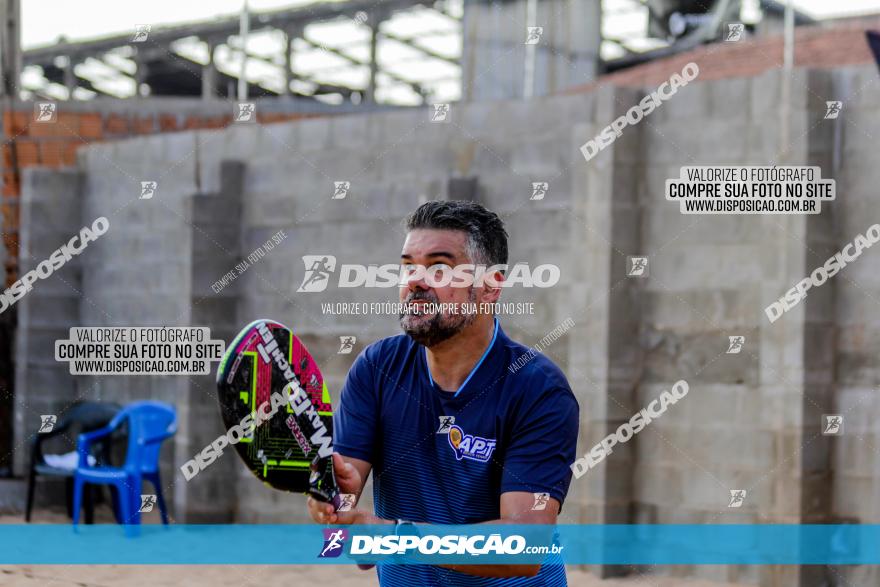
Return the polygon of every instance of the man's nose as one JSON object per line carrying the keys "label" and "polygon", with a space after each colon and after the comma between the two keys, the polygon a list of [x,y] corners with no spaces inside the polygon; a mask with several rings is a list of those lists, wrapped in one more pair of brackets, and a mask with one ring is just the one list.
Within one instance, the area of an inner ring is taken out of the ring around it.
{"label": "man's nose", "polygon": [[411,292],[420,291],[426,291],[430,289],[424,277],[419,278],[408,278],[406,283],[405,288]]}
{"label": "man's nose", "polygon": [[405,275],[403,282],[403,287],[407,288],[410,291],[417,291],[419,290],[424,291],[430,289],[426,279],[426,271],[422,268],[415,268],[412,272]]}

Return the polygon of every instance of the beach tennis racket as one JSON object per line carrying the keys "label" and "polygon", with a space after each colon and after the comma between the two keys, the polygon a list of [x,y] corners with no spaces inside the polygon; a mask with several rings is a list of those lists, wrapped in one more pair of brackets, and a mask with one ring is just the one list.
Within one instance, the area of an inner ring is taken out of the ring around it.
{"label": "beach tennis racket", "polygon": [[247,325],[230,344],[218,367],[217,378],[218,397],[224,424],[228,431],[237,426],[245,433],[235,445],[236,452],[254,476],[273,488],[290,492],[306,493],[323,502],[331,503],[339,510],[341,499],[335,479],[332,460],[332,410],[329,393],[317,364],[306,348],[290,329],[275,321],[262,319]]}

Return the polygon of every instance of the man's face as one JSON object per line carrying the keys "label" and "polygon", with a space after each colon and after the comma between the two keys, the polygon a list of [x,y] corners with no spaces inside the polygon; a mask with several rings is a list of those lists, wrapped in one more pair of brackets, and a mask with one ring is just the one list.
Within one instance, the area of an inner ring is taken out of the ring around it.
{"label": "man's face", "polygon": [[[479,303],[483,287],[466,286],[440,285],[440,273],[433,270],[443,266],[448,273],[458,265],[474,263],[466,253],[466,236],[464,232],[452,230],[417,229],[408,233],[401,256],[401,262],[404,266],[421,265],[427,269],[426,273],[437,277],[434,285],[424,276],[412,275],[400,289],[400,301],[409,305],[410,313],[400,314],[400,324],[404,332],[422,345],[429,347],[450,338],[472,323],[476,318],[474,312],[461,312],[462,305]],[[454,304],[460,310],[457,314],[449,311],[439,312],[428,312],[427,304]],[[423,312],[419,307],[426,307]]]}

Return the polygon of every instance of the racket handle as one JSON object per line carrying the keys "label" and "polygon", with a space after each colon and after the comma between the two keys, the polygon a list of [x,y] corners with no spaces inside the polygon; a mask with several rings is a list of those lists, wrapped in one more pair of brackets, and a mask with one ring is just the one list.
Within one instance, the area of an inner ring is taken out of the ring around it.
{"label": "racket handle", "polygon": [[336,483],[332,457],[324,457],[316,456],[310,465],[311,471],[309,482],[309,494],[316,500],[334,505],[334,510],[338,510],[340,503],[340,496],[338,487]]}

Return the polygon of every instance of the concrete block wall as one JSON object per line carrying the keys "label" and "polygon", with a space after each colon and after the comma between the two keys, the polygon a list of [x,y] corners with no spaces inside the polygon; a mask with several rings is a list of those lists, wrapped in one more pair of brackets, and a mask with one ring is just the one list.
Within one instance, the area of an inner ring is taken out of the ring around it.
{"label": "concrete block wall", "polygon": [[[193,238],[191,224],[191,200],[196,191],[194,158],[195,143],[193,133],[177,133],[135,138],[128,143],[105,143],[80,150],[79,163],[86,171],[82,212],[85,219],[106,216],[110,223],[109,231],[83,255],[84,273],[79,321],[81,326],[185,326],[193,324],[191,294]],[[123,404],[136,400],[149,399],[169,403],[177,409],[180,428],[186,429],[182,420],[192,380],[184,376],[89,376],[78,378],[84,397],[110,399]],[[165,442],[161,451],[163,493],[171,503],[171,513],[175,520],[183,513],[177,503],[178,495],[174,487],[179,465],[192,455],[182,455],[174,442]],[[157,191],[151,199],[140,199],[142,181],[157,181]]]}
{"label": "concrete block wall", "polygon": [[[17,311],[18,327],[16,331],[14,360],[15,370],[15,394],[12,456],[14,473],[21,476],[26,470],[30,457],[30,438],[38,431],[43,413],[60,415],[75,401],[83,397],[84,391],[81,381],[69,374],[68,364],[55,361],[55,340],[68,338],[69,328],[79,325],[79,318],[84,260],[82,255],[73,258],[53,273],[49,279],[38,280],[30,291],[6,312]],[[74,169],[57,170],[29,169],[22,177],[21,221],[24,228],[18,262],[23,274],[33,269],[81,230],[83,223],[81,186],[84,178],[82,173]],[[61,453],[76,450],[76,439],[60,438],[56,446]],[[99,243],[91,243],[90,250]]]}
{"label": "concrete block wall", "polygon": [[[731,215],[725,216],[691,216],[681,214],[677,203],[664,201],[664,180],[678,176],[683,165],[763,164],[775,160],[779,140],[768,143],[746,143],[744,129],[759,124],[775,127],[773,119],[752,117],[748,101],[754,86],[765,87],[780,83],[778,77],[690,84],[637,128],[648,155],[639,192],[644,213],[642,226],[643,248],[649,258],[650,276],[646,279],[641,341],[645,352],[643,380],[639,388],[638,408],[644,407],[679,378],[690,384],[689,395],[643,431],[637,439],[635,518],[646,523],[725,523],[750,522],[770,508],[756,482],[775,462],[765,460],[774,453],[772,439],[761,428],[760,386],[769,383],[761,378],[763,306],[761,286],[779,270],[771,265],[774,251],[786,243],[775,242],[776,224],[788,217]],[[742,509],[728,509],[729,489],[752,489]],[[745,335],[745,347],[740,354],[726,354],[729,336]],[[721,104],[723,96],[739,97]]]}
{"label": "concrete block wall", "polygon": [[[879,252],[874,246],[840,272],[835,281],[833,308],[827,317],[835,323],[833,343],[835,368],[833,374],[834,395],[830,403],[830,412],[844,415],[844,435],[840,437],[825,437],[831,454],[831,510],[834,521],[880,524],[880,429],[877,416],[880,411],[877,395],[880,381],[877,358],[880,354],[880,326],[878,310],[880,302]],[[880,92],[876,87],[876,69],[867,67],[833,71],[827,100],[841,100],[847,109],[844,118],[838,120],[829,143],[830,155],[837,179],[838,201],[834,207],[834,253],[859,234],[864,234],[868,227],[880,221],[880,194],[877,189],[880,173],[871,149],[880,127]],[[878,568],[870,566],[833,567],[833,573],[850,584],[876,584],[880,579]]]}

